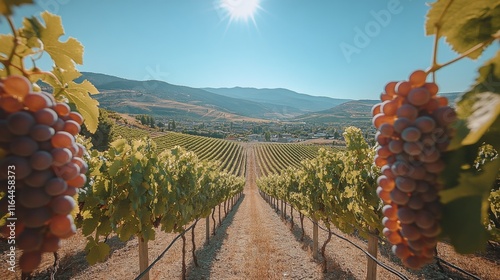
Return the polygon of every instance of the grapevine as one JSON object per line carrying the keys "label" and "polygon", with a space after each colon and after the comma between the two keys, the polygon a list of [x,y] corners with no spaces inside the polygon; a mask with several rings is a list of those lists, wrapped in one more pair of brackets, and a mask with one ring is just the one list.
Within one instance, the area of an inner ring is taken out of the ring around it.
{"label": "grapevine", "polygon": [[[500,25],[493,20],[495,11],[500,8],[500,1],[486,1],[470,2],[458,0],[439,0],[432,4],[427,17],[426,34],[435,36],[431,66],[426,71],[420,70],[414,71],[407,81],[389,82],[380,97],[382,102],[373,107],[373,124],[378,130],[376,137],[379,147],[374,161],[381,169],[382,175],[378,179],[377,193],[384,203],[383,214],[384,235],[393,244],[393,251],[409,268],[418,269],[433,260],[438,237],[449,237],[456,250],[461,253],[471,253],[481,249],[489,238],[495,238],[495,226],[489,226],[492,235],[488,236],[485,225],[497,218],[484,219],[488,216],[488,206],[491,202],[490,215],[496,213],[496,192],[491,191],[500,167],[500,162],[497,156],[486,158],[482,157],[485,146],[498,152],[498,139],[500,107],[499,88],[500,75],[498,71],[500,52],[479,69],[479,76],[473,86],[457,100],[456,110],[450,107],[446,98],[438,95],[438,87],[435,82],[437,71],[464,58],[477,59],[487,47],[500,38]],[[453,49],[459,53],[458,57],[442,64],[437,61],[438,40],[444,36]],[[431,73],[433,82],[427,84],[427,77]],[[481,164],[474,163],[482,158]],[[459,16],[465,13],[469,16]]]}
{"label": "grapevine", "polygon": [[[86,174],[88,167],[86,161],[82,159],[87,149],[75,140],[84,122],[91,131],[95,131],[97,115],[97,101],[91,99],[88,93],[98,93],[88,81],[78,84],[72,81],[80,75],[73,64],[81,63],[82,47],[73,37],[63,44],[57,39],[64,34],[59,17],[46,13],[41,14],[45,24],[35,18],[25,21],[22,28],[16,29],[10,17],[12,5],[17,5],[15,0],[6,4],[2,4],[1,11],[12,31],[12,35],[0,35],[0,89],[0,163],[1,199],[0,220],[1,230],[4,237],[13,237],[8,226],[15,224],[15,246],[23,251],[18,262],[23,273],[30,273],[39,266],[43,252],[55,253],[61,246],[61,240],[69,237],[77,232],[73,217],[77,210],[76,202],[78,189],[82,188],[87,180]],[[43,71],[36,67],[35,62],[43,52],[50,54],[56,65],[52,72]],[[42,92],[36,82],[40,80],[51,85],[54,91],[52,93]],[[69,48],[65,54],[54,52],[52,46],[56,45]],[[31,58],[33,64],[31,68],[26,67],[25,58]],[[68,103],[72,103],[77,111],[72,110]]]}

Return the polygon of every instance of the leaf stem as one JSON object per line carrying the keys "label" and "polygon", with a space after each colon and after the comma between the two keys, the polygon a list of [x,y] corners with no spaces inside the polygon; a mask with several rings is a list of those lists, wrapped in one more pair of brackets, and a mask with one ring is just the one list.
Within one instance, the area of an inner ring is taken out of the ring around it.
{"label": "leaf stem", "polygon": [[16,30],[13,22],[11,17],[10,16],[6,16],[7,21],[9,25],[13,34],[13,43],[14,45],[7,61],[6,62],[5,67],[8,75],[12,74],[10,72],[9,66],[13,65],[11,64],[12,60],[15,54],[16,49],[18,45],[18,38]]}
{"label": "leaf stem", "polygon": [[432,79],[434,83],[435,81],[435,71],[432,70],[439,65],[437,62],[437,58],[438,46],[440,35],[439,35],[442,25],[442,21],[446,13],[451,5],[453,1],[454,0],[450,0],[447,4],[439,18],[434,25],[435,25],[435,35],[433,49],[432,60],[432,64],[430,68],[427,72],[432,72]]}

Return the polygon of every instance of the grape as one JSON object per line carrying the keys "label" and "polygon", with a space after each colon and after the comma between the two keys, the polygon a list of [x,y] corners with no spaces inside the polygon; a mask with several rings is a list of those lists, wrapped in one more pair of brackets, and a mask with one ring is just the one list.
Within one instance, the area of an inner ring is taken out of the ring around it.
{"label": "grape", "polygon": [[17,75],[12,75],[2,80],[3,87],[3,91],[8,94],[19,99],[23,99],[26,95],[32,91],[32,87],[31,83],[26,77]]}
{"label": "grape", "polygon": [[399,118],[406,118],[410,120],[410,121],[414,121],[418,116],[418,110],[413,106],[409,104],[403,104],[402,106],[397,109],[397,111],[396,116]]}
{"label": "grape", "polygon": [[400,207],[397,212],[397,216],[402,224],[410,224],[414,222],[416,218],[416,216],[415,212],[411,209],[407,207]]}
{"label": "grape", "polygon": [[56,174],[63,179],[67,181],[71,180],[78,176],[80,173],[80,169],[78,165],[74,163],[70,162],[60,167],[56,167],[55,170]]}
{"label": "grape", "polygon": [[19,264],[21,269],[23,273],[29,273],[36,269],[39,266],[41,262],[41,254],[43,254],[39,251],[34,251],[30,252],[24,252],[21,256],[19,260]]}
{"label": "grape", "polygon": [[37,188],[25,187],[22,191],[20,195],[18,200],[21,205],[27,208],[36,208],[44,206],[48,204],[51,200],[51,196],[46,193],[45,192],[42,188]]}
{"label": "grape", "polygon": [[399,176],[397,177],[396,178],[396,187],[403,192],[407,193],[411,193],[412,192],[416,189],[417,185],[417,184],[415,181],[415,180],[408,178]]}
{"label": "grape", "polygon": [[85,174],[79,174],[79,175],[72,179],[67,181],[67,184],[72,187],[76,188],[80,188],[84,186],[87,178]]}
{"label": "grape", "polygon": [[415,127],[407,127],[402,131],[401,136],[404,141],[411,142],[415,142],[419,140],[421,135],[421,133],[419,129]]}
{"label": "grape", "polygon": [[397,205],[385,205],[382,209],[382,211],[385,217],[386,217],[390,220],[397,220],[397,212],[398,210]]}
{"label": "grape", "polygon": [[424,166],[427,172],[438,174],[442,172],[444,170],[445,166],[443,161],[439,160],[438,161],[429,163],[425,163]]}
{"label": "grape", "polygon": [[0,120],[0,142],[5,142],[7,143],[13,140],[13,135],[8,128],[7,121],[5,120]]}
{"label": "grape", "polygon": [[48,168],[52,165],[53,159],[51,154],[45,151],[36,151],[30,158],[30,163],[31,167],[35,170],[43,170]]}
{"label": "grape", "polygon": [[380,111],[384,114],[388,116],[394,116],[396,113],[399,106],[398,101],[396,100],[389,100],[383,102],[380,108]]}
{"label": "grape", "polygon": [[41,246],[43,241],[43,238],[39,229],[28,228],[28,229],[23,230],[23,231],[17,238],[16,242],[19,248],[20,249],[24,250],[26,252],[34,251],[38,250]]}
{"label": "grape", "polygon": [[402,259],[406,259],[411,253],[409,249],[405,244],[401,243],[392,246],[392,251],[398,258]]}
{"label": "grape", "polygon": [[78,150],[74,156],[80,158],[82,158],[85,153],[86,153],[86,149],[82,144],[78,143],[76,143],[76,144],[78,148]]}
{"label": "grape", "polygon": [[75,144],[74,137],[69,133],[65,131],[57,131],[51,140],[53,147],[58,148],[68,148]]}
{"label": "grape", "polygon": [[403,144],[403,149],[405,153],[412,156],[416,156],[421,154],[423,149],[423,144],[419,142],[407,142]]}
{"label": "grape", "polygon": [[394,188],[390,193],[390,197],[393,202],[399,205],[405,205],[408,203],[409,197],[407,193],[403,192],[397,188]]}
{"label": "grape", "polygon": [[426,88],[414,88],[409,92],[408,96],[408,100],[412,105],[419,106],[426,105],[424,104],[428,103],[431,98],[431,95]]}
{"label": "grape", "polygon": [[65,121],[61,119],[59,117],[51,127],[55,129],[53,130],[57,131],[55,132],[62,131],[64,127],[64,125]]}
{"label": "grape", "polygon": [[410,119],[401,117],[394,121],[394,125],[393,125],[395,132],[399,133],[403,133],[401,132],[412,124],[412,122]]}
{"label": "grape", "polygon": [[389,165],[384,165],[381,169],[381,173],[387,177],[387,178],[394,179],[395,177],[393,173],[392,174],[391,166]]}
{"label": "grape", "polygon": [[65,117],[69,115],[70,111],[71,111],[69,106],[67,104],[63,103],[57,103],[53,108],[56,113],[61,117]]}
{"label": "grape", "polygon": [[51,179],[44,185],[44,189],[46,193],[52,196],[55,196],[60,195],[66,191],[68,187],[66,181],[60,178],[56,177]]}
{"label": "grape", "polygon": [[16,137],[10,144],[9,150],[15,155],[22,156],[24,157],[32,155],[34,152],[38,150],[38,145],[36,141],[29,137],[23,136],[19,136],[21,137]]}
{"label": "grape", "polygon": [[418,71],[414,71],[409,77],[409,81],[413,87],[420,87],[424,85],[426,80],[427,74],[425,71],[421,70],[416,70]]}
{"label": "grape", "polygon": [[53,212],[58,214],[65,215],[70,214],[73,209],[76,205],[76,204],[74,200],[71,196],[64,195],[60,195],[62,196],[58,196],[53,199],[52,198],[51,204],[50,206]]}
{"label": "grape", "polygon": [[1,159],[0,160],[0,165],[1,169],[0,170],[1,174],[0,179],[5,179],[7,178],[7,174],[8,166],[15,166],[16,172],[16,180],[20,180],[26,178],[32,171],[31,167],[29,163],[25,158],[17,156],[8,156],[7,158]]}
{"label": "grape", "polygon": [[38,124],[42,124],[50,126],[54,125],[58,119],[57,113],[53,110],[50,108],[44,108],[37,111],[34,116],[36,121]]}
{"label": "grape", "polygon": [[53,165],[56,166],[62,166],[66,164],[71,161],[72,155],[71,151],[69,149],[65,148],[56,148],[52,150],[51,154],[53,158]]}
{"label": "grape", "polygon": [[76,112],[70,112],[68,117],[72,120],[76,122],[77,124],[82,125],[84,120],[81,114]]}
{"label": "grape", "polygon": [[401,81],[403,82],[399,82],[396,84],[396,88],[395,88],[397,95],[404,97],[406,97],[410,91],[412,87],[410,83],[405,81]]}
{"label": "grape", "polygon": [[389,149],[392,153],[397,154],[401,153],[403,151],[403,147],[404,143],[403,141],[398,139],[399,140],[394,140],[390,141],[389,145],[388,146]]}
{"label": "grape", "polygon": [[29,113],[23,111],[19,111],[12,114],[11,114],[7,117],[8,127],[11,133],[15,135],[27,135],[29,132],[32,126],[35,125],[35,120],[33,116]]}
{"label": "grape", "polygon": [[432,96],[436,95],[437,94],[439,89],[437,85],[438,84],[432,83],[425,83],[424,86],[429,92]]}
{"label": "grape", "polygon": [[425,245],[422,239],[423,238],[415,240],[409,241],[408,242],[408,246],[412,249],[416,251],[420,251],[424,249],[425,247]]}
{"label": "grape", "polygon": [[387,158],[392,155],[392,152],[390,151],[388,146],[380,146],[382,147],[378,147],[376,152],[378,153],[376,154],[383,158]]}
{"label": "grape", "polygon": [[68,185],[67,190],[60,195],[65,195],[72,196],[76,195],[77,191],[75,187],[71,186]]}
{"label": "grape", "polygon": [[24,183],[29,186],[32,187],[42,187],[48,180],[54,176],[54,174],[51,169],[46,169],[48,170],[44,170],[34,171],[28,176],[24,179]]}
{"label": "grape", "polygon": [[55,133],[55,130],[51,127],[47,125],[41,124],[37,124],[32,127],[29,133],[29,136],[36,141],[41,142],[45,141],[50,140]]}
{"label": "grape", "polygon": [[434,216],[430,212],[423,210],[419,211],[418,210],[416,217],[415,222],[418,227],[423,229],[427,229],[434,225],[435,220]]}
{"label": "grape", "polygon": [[385,86],[385,90],[386,94],[391,95],[389,96],[394,96],[396,93],[396,88],[397,82],[393,81],[394,82],[390,82]]}
{"label": "grape", "polygon": [[381,104],[383,103],[377,103],[379,104],[375,104],[372,108],[371,110],[372,116],[374,116],[380,113],[381,113]]}
{"label": "grape", "polygon": [[80,132],[81,128],[79,124],[75,121],[71,120],[67,120],[64,125],[63,128],[63,130],[69,133],[74,136],[75,136]]}
{"label": "grape", "polygon": [[48,105],[52,103],[50,99],[45,95],[40,93],[29,93],[29,94],[25,96],[24,101],[25,106],[27,107],[29,111],[36,112],[41,109],[48,107]]}
{"label": "grape", "polygon": [[378,143],[382,146],[384,146],[388,144],[390,140],[390,138],[384,136],[379,132],[377,132],[375,136],[377,143]]}
{"label": "grape", "polygon": [[402,242],[403,239],[400,234],[396,231],[395,232],[391,232],[387,237],[387,238],[390,243],[395,244]]}
{"label": "grape", "polygon": [[376,192],[380,199],[385,203],[391,203],[390,192],[384,191],[381,187],[377,187]]}
{"label": "grape", "polygon": [[385,191],[390,191],[394,189],[395,185],[395,184],[394,180],[390,179],[383,175],[379,177],[377,181],[378,185]]}
{"label": "grape", "polygon": [[48,207],[43,206],[45,207],[31,208],[33,209],[27,209],[25,215],[23,219],[23,221],[28,228],[35,228],[43,226],[46,223],[51,219],[52,214]]}
{"label": "grape", "polygon": [[0,104],[0,108],[4,110],[5,112],[9,113],[13,113],[18,111],[22,109],[23,108],[23,104],[17,99],[13,97],[9,96],[5,97],[2,97],[2,101]]}
{"label": "grape", "polygon": [[383,123],[387,123],[392,124],[394,121],[394,117],[392,116],[388,116],[382,113],[378,113],[373,119],[373,123],[376,128],[379,128]]}
{"label": "grape", "polygon": [[73,224],[73,219],[71,215],[56,215],[52,217],[52,218],[49,225],[50,232],[56,236],[61,237],[63,236],[72,230],[71,227]]}
{"label": "grape", "polygon": [[418,240],[421,236],[421,234],[418,228],[418,227],[413,224],[402,224],[401,227],[401,231],[402,235],[410,241]]}
{"label": "grape", "polygon": [[408,204],[406,205],[410,208],[414,210],[421,210],[424,205],[424,203],[420,197],[419,195],[413,194],[410,198]]}
{"label": "grape", "polygon": [[61,240],[59,237],[51,235],[47,235],[44,239],[41,247],[41,251],[44,252],[55,252],[59,249],[61,248]]}
{"label": "grape", "polygon": [[389,218],[385,217],[384,217],[382,221],[383,225],[387,228],[392,231],[396,231],[398,229],[399,225],[397,221],[395,220],[390,220]]}
{"label": "grape", "polygon": [[432,118],[428,116],[420,116],[422,117],[418,117],[415,121],[415,125],[421,132],[422,133],[428,133],[432,132],[435,128],[436,127],[436,123],[433,118]]}
{"label": "grape", "polygon": [[76,164],[80,167],[80,171],[83,175],[84,174],[88,171],[88,165],[84,160],[79,157],[72,157],[74,158],[70,161]]}
{"label": "grape", "polygon": [[392,137],[393,133],[394,133],[394,129],[393,125],[386,123],[385,123],[380,126],[379,130],[382,136],[387,137]]}

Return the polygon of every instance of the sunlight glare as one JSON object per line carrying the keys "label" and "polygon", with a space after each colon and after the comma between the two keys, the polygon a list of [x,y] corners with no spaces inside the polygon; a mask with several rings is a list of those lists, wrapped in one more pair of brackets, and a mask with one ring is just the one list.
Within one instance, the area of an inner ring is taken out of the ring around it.
{"label": "sunlight glare", "polygon": [[223,9],[227,14],[229,18],[229,23],[236,21],[243,21],[248,22],[248,19],[251,19],[254,24],[256,24],[254,16],[259,9],[261,9],[260,4],[260,0],[220,0],[219,7]]}

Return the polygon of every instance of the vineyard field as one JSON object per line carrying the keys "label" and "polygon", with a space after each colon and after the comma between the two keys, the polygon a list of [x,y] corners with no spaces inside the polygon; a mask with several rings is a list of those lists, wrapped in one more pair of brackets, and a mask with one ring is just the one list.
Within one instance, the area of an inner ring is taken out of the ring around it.
{"label": "vineyard field", "polygon": [[[278,173],[289,167],[298,167],[303,160],[315,158],[316,157],[321,146],[313,145],[289,144],[259,143],[254,146],[258,168],[258,174],[261,176],[265,176]],[[340,150],[340,148],[334,147],[332,148],[327,148],[335,151]]]}

